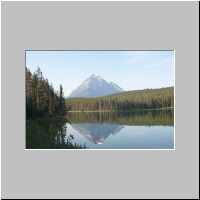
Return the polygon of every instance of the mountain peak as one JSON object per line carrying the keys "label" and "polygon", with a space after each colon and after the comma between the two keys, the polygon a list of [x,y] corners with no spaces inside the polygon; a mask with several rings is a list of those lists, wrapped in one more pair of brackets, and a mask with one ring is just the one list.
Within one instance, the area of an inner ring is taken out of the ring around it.
{"label": "mountain peak", "polygon": [[95,97],[108,95],[117,93],[123,91],[118,85],[112,82],[109,83],[100,76],[95,74],[91,74],[91,76],[84,81],[83,82],[82,84],[70,94],[70,97]]}
{"label": "mountain peak", "polygon": [[97,76],[95,74],[91,74],[89,78],[95,78]]}
{"label": "mountain peak", "polygon": [[91,74],[90,78],[91,77],[96,77],[98,75],[94,74]]}
{"label": "mountain peak", "polygon": [[94,74],[92,74],[89,78],[102,79],[101,76]]}

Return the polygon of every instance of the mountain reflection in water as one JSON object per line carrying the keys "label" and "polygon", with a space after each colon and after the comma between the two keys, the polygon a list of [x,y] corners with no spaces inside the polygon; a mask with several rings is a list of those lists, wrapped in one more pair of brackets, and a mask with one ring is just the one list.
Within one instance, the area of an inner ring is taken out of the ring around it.
{"label": "mountain reflection in water", "polygon": [[71,125],[73,129],[74,129],[77,131],[90,141],[94,143],[95,144],[102,144],[106,138],[110,136],[110,135],[114,135],[118,133],[123,127],[124,126],[120,125],[107,123],[98,124],[100,123],[82,123],[84,124],[76,123],[78,124],[73,124]]}
{"label": "mountain reflection in water", "polygon": [[65,118],[52,118],[32,119],[26,121],[26,148],[43,149],[69,149],[73,148],[108,149],[161,149],[170,149],[174,148],[174,115],[173,110],[166,110],[160,111],[156,110],[147,111],[127,113],[107,112],[69,112]]}
{"label": "mountain reflection in water", "polygon": [[174,116],[172,110],[168,110],[162,111],[155,110],[153,111],[147,111],[130,113],[104,112],[74,112],[68,113],[67,117],[70,121],[68,132],[73,135],[77,143],[84,143],[87,148],[173,148],[173,130]]}

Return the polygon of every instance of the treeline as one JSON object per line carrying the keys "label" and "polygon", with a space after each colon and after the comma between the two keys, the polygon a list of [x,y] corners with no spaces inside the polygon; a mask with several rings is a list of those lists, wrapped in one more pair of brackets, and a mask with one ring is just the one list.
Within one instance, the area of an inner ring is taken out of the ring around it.
{"label": "treeline", "polygon": [[165,108],[174,107],[174,87],[165,87],[167,88],[153,89],[149,89],[133,91],[125,92],[108,96],[92,98],[70,98],[66,99],[66,106],[67,110],[76,111],[132,111],[136,109],[158,109]]}
{"label": "treeline", "polygon": [[65,111],[65,102],[63,90],[62,85],[60,85],[60,90],[56,92],[51,84],[49,84],[48,80],[44,78],[40,69],[39,67],[33,74],[32,74],[28,68],[26,66],[26,113],[27,119],[32,118],[38,116],[47,116],[64,115]]}

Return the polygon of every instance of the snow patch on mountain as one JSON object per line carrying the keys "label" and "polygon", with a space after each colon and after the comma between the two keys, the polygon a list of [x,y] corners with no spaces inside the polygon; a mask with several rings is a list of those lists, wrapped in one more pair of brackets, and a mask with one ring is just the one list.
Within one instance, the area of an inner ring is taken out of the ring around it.
{"label": "snow patch on mountain", "polygon": [[108,82],[98,75],[93,74],[88,78],[79,86],[73,91],[72,92],[69,97],[95,97],[108,95],[118,93],[123,91],[123,89],[113,82]]}

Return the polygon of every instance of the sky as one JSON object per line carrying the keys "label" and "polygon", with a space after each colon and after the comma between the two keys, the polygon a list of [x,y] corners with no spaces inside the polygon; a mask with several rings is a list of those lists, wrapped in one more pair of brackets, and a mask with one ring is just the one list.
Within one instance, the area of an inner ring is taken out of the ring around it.
{"label": "sky", "polygon": [[150,88],[158,88],[170,86],[174,86],[174,51],[26,51],[26,65],[32,73],[39,67],[40,67],[44,77],[48,79],[57,91],[61,83],[63,87],[65,98],[86,79],[93,74],[101,76],[104,79],[109,82],[113,82],[119,85],[123,89],[128,91],[130,90],[134,90]]}

